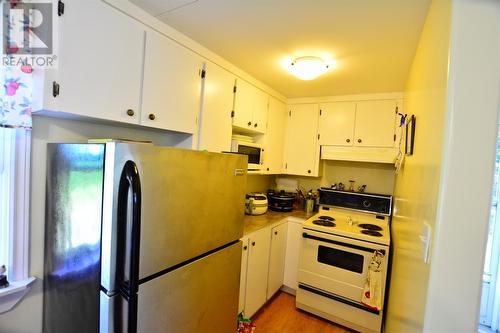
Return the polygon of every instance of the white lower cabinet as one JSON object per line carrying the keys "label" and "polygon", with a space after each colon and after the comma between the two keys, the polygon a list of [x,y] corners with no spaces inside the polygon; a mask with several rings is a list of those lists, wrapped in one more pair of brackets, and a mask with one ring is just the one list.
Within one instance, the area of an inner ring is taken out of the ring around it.
{"label": "white lower cabinet", "polygon": [[269,262],[269,269],[267,289],[267,301],[281,288],[283,284],[285,264],[285,259],[287,240],[287,231],[288,223],[284,223],[271,229],[271,242]]}
{"label": "white lower cabinet", "polygon": [[241,239],[242,243],[242,253],[241,268],[240,283],[239,302],[238,309],[238,313],[241,313],[245,308],[246,285],[247,279],[248,251],[249,237],[245,237]]}
{"label": "white lower cabinet", "polygon": [[287,229],[286,251],[283,285],[289,289],[293,290],[297,290],[298,284],[298,266],[300,246],[302,239],[302,221],[289,220]]}
{"label": "white lower cabinet", "polygon": [[267,281],[268,273],[271,236],[269,229],[265,228],[248,235],[248,254],[246,274],[246,281],[244,309],[245,315],[249,317],[253,316],[262,305],[264,305],[267,299]]}
{"label": "white lower cabinet", "polygon": [[[284,284],[288,286],[284,280],[290,275],[287,271],[294,271],[295,282],[297,278],[298,250],[298,240],[291,252],[288,248],[289,244],[289,224],[295,230],[297,226],[301,227],[301,223],[285,220],[281,222],[264,228],[251,233],[240,240],[243,242],[240,285],[239,308],[239,312],[244,311],[246,317],[252,317]],[[289,251],[291,256],[295,256],[295,260],[289,259]],[[288,285],[292,289],[296,289],[296,285]],[[293,263],[295,263],[295,268],[292,268]]]}

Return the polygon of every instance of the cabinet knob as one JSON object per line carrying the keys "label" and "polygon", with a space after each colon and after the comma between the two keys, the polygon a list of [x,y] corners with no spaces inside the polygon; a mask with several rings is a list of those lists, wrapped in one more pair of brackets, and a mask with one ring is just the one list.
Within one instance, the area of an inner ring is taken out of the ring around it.
{"label": "cabinet knob", "polygon": [[253,124],[250,122],[248,122],[248,126],[251,126]]}
{"label": "cabinet knob", "polygon": [[358,139],[357,141],[358,143],[362,143],[362,139]]}
{"label": "cabinet knob", "polygon": [[351,140],[350,139],[346,139],[346,142],[349,143],[350,143]]}
{"label": "cabinet knob", "polygon": [[257,122],[256,124],[255,122],[254,127],[257,128],[258,126]]}
{"label": "cabinet knob", "polygon": [[127,115],[131,117],[135,115],[135,114],[134,110],[130,109],[129,109],[126,111]]}
{"label": "cabinet knob", "polygon": [[253,242],[251,243],[253,247],[254,246],[256,245],[256,242]]}
{"label": "cabinet knob", "polygon": [[243,249],[245,251],[249,248],[246,246],[244,246]]}
{"label": "cabinet knob", "polygon": [[270,171],[270,168],[267,168],[267,171]]}
{"label": "cabinet knob", "polygon": [[274,234],[277,235],[278,235],[278,231],[275,231]]}
{"label": "cabinet knob", "polygon": [[149,114],[148,118],[151,120],[155,120],[156,118],[157,117],[153,114]]}
{"label": "cabinet knob", "polygon": [[312,171],[310,170],[308,170],[308,174],[311,174]]}

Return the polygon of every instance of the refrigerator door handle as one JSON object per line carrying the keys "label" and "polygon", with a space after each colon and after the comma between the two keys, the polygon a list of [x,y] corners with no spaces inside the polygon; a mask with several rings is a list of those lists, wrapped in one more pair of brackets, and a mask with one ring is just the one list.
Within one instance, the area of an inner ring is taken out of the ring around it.
{"label": "refrigerator door handle", "polygon": [[129,305],[128,314],[128,333],[136,332],[137,326],[137,296],[139,280],[140,229],[141,215],[141,184],[137,166],[134,162],[129,160],[124,165],[120,179],[118,191],[117,218],[117,264],[116,279],[117,285],[120,291],[127,300]]}

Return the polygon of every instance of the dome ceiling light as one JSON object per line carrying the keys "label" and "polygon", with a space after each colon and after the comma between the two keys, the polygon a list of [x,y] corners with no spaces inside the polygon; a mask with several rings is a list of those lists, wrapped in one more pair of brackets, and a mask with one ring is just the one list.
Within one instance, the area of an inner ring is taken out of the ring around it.
{"label": "dome ceiling light", "polygon": [[299,57],[291,61],[288,70],[293,75],[302,80],[312,80],[327,72],[331,66],[322,59],[318,57],[312,56],[305,56],[303,57]]}

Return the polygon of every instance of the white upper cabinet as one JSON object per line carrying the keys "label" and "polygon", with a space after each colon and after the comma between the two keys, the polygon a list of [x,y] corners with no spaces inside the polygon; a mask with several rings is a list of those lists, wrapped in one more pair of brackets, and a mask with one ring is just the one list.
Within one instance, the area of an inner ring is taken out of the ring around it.
{"label": "white upper cabinet", "polygon": [[321,145],[329,145],[352,146],[354,135],[354,126],[356,115],[356,104],[351,102],[339,102],[335,103],[326,103],[320,105],[320,120],[319,124],[320,142]]}
{"label": "white upper cabinet", "polygon": [[141,120],[141,124],[146,126],[193,134],[197,128],[197,118],[200,108],[201,75],[202,59],[198,55],[164,36],[149,30],[146,35],[143,86]]}
{"label": "white upper cabinet", "polygon": [[286,131],[285,154],[285,174],[311,176],[318,176],[319,164],[318,120],[319,116],[319,109],[318,104],[299,104],[297,105],[290,105]]}
{"label": "white upper cabinet", "polygon": [[382,100],[378,101],[366,101],[358,102],[356,108],[355,136],[354,139],[356,146],[370,147],[393,147],[395,142],[396,126],[396,113],[397,101],[391,100]]}
{"label": "white upper cabinet", "polygon": [[270,96],[269,103],[269,111],[267,124],[267,131],[265,137],[264,160],[264,174],[281,174],[283,170],[284,142],[285,140],[285,128],[287,121],[287,112],[286,105],[280,101]]}
{"label": "white upper cabinet", "polygon": [[[142,76],[144,36],[144,28],[129,17],[101,1],[66,1],[64,15],[54,18],[60,20],[59,32],[60,30],[59,69],[52,72],[50,80],[46,79],[44,84],[45,100],[39,108],[54,111],[62,111],[78,115],[130,123],[139,123],[140,100]],[[59,85],[59,94],[53,98],[52,91],[53,81]]]}
{"label": "white upper cabinet", "polygon": [[216,152],[231,151],[231,146],[232,122],[231,114],[233,107],[234,95],[233,91],[235,82],[235,76],[217,65],[207,61],[204,82],[202,109],[199,121],[199,138],[198,149]]}
{"label": "white upper cabinet", "polygon": [[394,147],[396,128],[396,108],[399,102],[395,100],[376,100],[374,101],[346,102],[339,102],[325,103],[320,105],[321,112],[320,119],[320,144],[333,146],[391,148]]}
{"label": "white upper cabinet", "polygon": [[266,131],[268,108],[268,95],[252,85],[241,79],[237,79],[234,103],[234,110],[233,125],[239,129],[246,132],[265,133]]}

